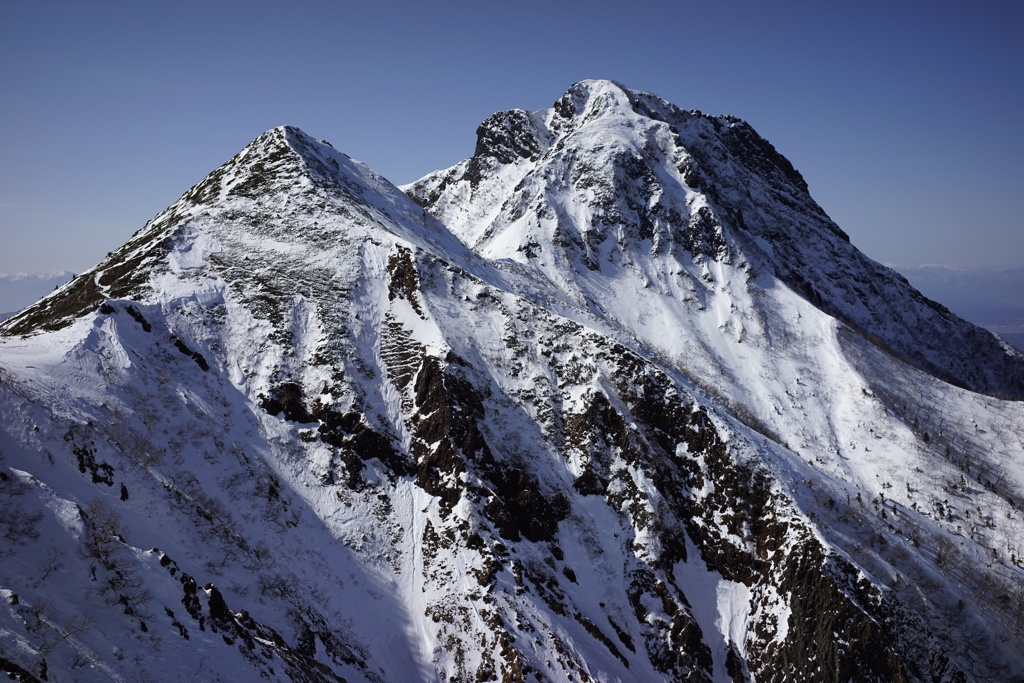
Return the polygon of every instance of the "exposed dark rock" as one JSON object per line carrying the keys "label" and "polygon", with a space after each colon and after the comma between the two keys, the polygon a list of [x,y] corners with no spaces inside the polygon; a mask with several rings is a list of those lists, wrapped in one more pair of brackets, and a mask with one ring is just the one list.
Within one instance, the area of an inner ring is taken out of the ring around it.
{"label": "exposed dark rock", "polygon": [[515,541],[521,536],[530,541],[537,542],[552,539],[559,523],[569,512],[569,502],[561,492],[546,497],[540,490],[539,481],[521,469],[496,467],[485,472],[492,487],[492,496],[483,510],[504,538]]}
{"label": "exposed dark rock", "polygon": [[713,259],[719,259],[723,256],[727,249],[722,229],[712,212],[706,207],[700,207],[691,217],[688,225],[682,233],[682,243],[685,249],[695,256],[706,256]]}
{"label": "exposed dark rock", "polygon": [[[649,659],[656,669],[678,680],[701,681],[712,681],[713,657],[699,626],[689,613],[668,591],[649,569],[639,568],[629,575],[627,595],[644,638],[644,646]],[[660,614],[650,612],[646,604],[660,604]]]}
{"label": "exposed dark rock", "polygon": [[477,140],[474,156],[487,156],[495,158],[499,163],[508,164],[519,158],[534,160],[538,159],[542,152],[542,143],[539,132],[527,112],[520,110],[512,110],[497,113],[485,119],[477,129]]}
{"label": "exposed dark rock", "polygon": [[299,384],[292,382],[285,382],[278,385],[271,390],[271,396],[261,396],[261,407],[269,414],[275,416],[282,413],[286,420],[307,424],[316,421],[305,406],[302,388]]}
{"label": "exposed dark rock", "polygon": [[80,430],[73,425],[63,437],[64,441],[71,443],[72,447],[72,452],[76,457],[79,470],[82,474],[89,473],[94,484],[104,483],[108,486],[114,486],[114,467],[105,462],[97,462],[96,457],[97,448],[87,440],[83,443],[79,443]]}
{"label": "exposed dark rock", "polygon": [[144,331],[148,332],[152,332],[152,326],[138,310],[132,305],[127,305],[125,310],[134,320],[140,324]]}
{"label": "exposed dark rock", "polygon": [[[172,340],[175,347],[183,354],[192,358],[203,371],[209,371],[209,365],[205,358],[198,352],[191,349],[183,342],[178,338],[172,335]],[[278,413],[270,413],[274,415]]]}
{"label": "exposed dark rock", "polygon": [[738,119],[730,117],[723,117],[730,124],[722,129],[721,136],[726,148],[746,167],[756,171],[767,180],[774,181],[776,176],[780,176],[803,192],[808,192],[808,187],[803,177],[793,166],[790,161],[777,152],[773,145],[756,133],[750,125]]}
{"label": "exposed dark rock", "polygon": [[409,460],[396,449],[390,438],[373,430],[358,412],[350,412],[343,414],[321,404],[316,407],[312,417],[320,422],[318,429],[320,440],[339,449],[338,454],[346,466],[347,474],[347,485],[351,488],[357,489],[362,487],[362,479],[360,475],[364,462],[373,459],[379,460],[395,475],[404,476],[413,474],[415,470]]}
{"label": "exposed dark rock", "polygon": [[400,246],[391,255],[388,262],[389,284],[389,299],[399,298],[407,300],[419,316],[425,316],[419,301],[419,283],[417,271],[410,250]]}
{"label": "exposed dark rock", "polygon": [[47,680],[45,673],[39,678],[17,664],[0,655],[0,671],[7,673],[9,679],[29,683],[36,683]]}
{"label": "exposed dark rock", "polygon": [[464,378],[446,371],[447,367],[438,359],[432,356],[424,356],[414,387],[414,401],[418,415],[413,427],[414,440],[412,450],[417,462],[417,484],[429,493],[440,497],[443,505],[449,508],[457,502],[462,492],[459,475],[467,469],[464,458],[493,463],[493,456],[477,424],[484,414],[483,399]]}

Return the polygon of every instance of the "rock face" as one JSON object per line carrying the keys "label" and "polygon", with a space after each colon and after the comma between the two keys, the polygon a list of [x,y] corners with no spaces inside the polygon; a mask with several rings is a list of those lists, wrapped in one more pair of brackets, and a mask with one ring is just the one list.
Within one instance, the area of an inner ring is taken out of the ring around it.
{"label": "rock face", "polygon": [[0,668],[28,680],[268,678],[274,680],[613,680],[772,681],[1016,680],[1022,676],[1023,404],[1022,357],[916,293],[900,277],[863,257],[809,196],[801,175],[745,122],[687,111],[608,81],[577,83],[547,111],[497,113],[480,125],[474,158],[399,190],[362,165],[292,127],[270,130],[191,190],[96,267],[0,326],[0,554]]}

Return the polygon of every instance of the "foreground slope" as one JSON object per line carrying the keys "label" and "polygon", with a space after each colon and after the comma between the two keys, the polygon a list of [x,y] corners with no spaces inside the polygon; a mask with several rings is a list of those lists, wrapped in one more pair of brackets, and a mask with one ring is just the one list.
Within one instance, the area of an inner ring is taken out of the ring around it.
{"label": "foreground slope", "polygon": [[[662,284],[661,264],[631,244],[607,253],[632,282],[647,273],[651,295],[633,299],[611,267],[537,270],[528,259],[515,264],[434,205],[488,260],[471,251],[432,216],[368,169],[291,127],[264,134],[97,266],[0,327],[0,523],[9,542],[0,561],[0,663],[7,670],[50,680],[228,679],[357,680],[956,680],[1020,676],[1019,590],[1020,405],[955,387],[893,357],[781,280],[702,253],[696,244],[665,244],[682,283],[697,274],[690,294]],[[685,352],[672,336],[688,325],[695,352]],[[497,205],[519,201],[515,181]],[[566,197],[566,212],[586,206]]]}

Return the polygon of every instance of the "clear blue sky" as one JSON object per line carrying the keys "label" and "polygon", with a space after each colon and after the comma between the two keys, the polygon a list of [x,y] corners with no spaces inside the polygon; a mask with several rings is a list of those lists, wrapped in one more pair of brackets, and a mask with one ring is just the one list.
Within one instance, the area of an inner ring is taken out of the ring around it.
{"label": "clear blue sky", "polygon": [[747,120],[803,172],[816,199],[872,259],[903,264],[1024,265],[1024,2],[774,1],[498,2],[161,2],[13,2],[0,4],[0,124],[0,272],[86,269],[264,130],[292,123],[368,164],[400,184],[471,155],[478,123],[495,110],[547,108],[572,83],[585,78],[610,78],[705,113],[733,114]]}

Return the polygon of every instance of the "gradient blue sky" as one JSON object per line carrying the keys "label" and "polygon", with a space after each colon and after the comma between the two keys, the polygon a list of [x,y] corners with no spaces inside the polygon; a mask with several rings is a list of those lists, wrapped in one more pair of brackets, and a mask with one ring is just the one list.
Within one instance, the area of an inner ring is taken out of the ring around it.
{"label": "gradient blue sky", "polygon": [[1024,265],[1024,2],[783,1],[489,2],[159,2],[10,2],[0,4],[0,131],[0,272],[86,269],[264,130],[290,123],[369,164],[396,183],[408,182],[471,155],[478,122],[495,111],[517,107],[532,110],[550,106],[570,84],[585,78],[609,78],[707,113],[736,115],[748,121],[804,174],[816,199],[863,251],[878,261],[903,264]]}

